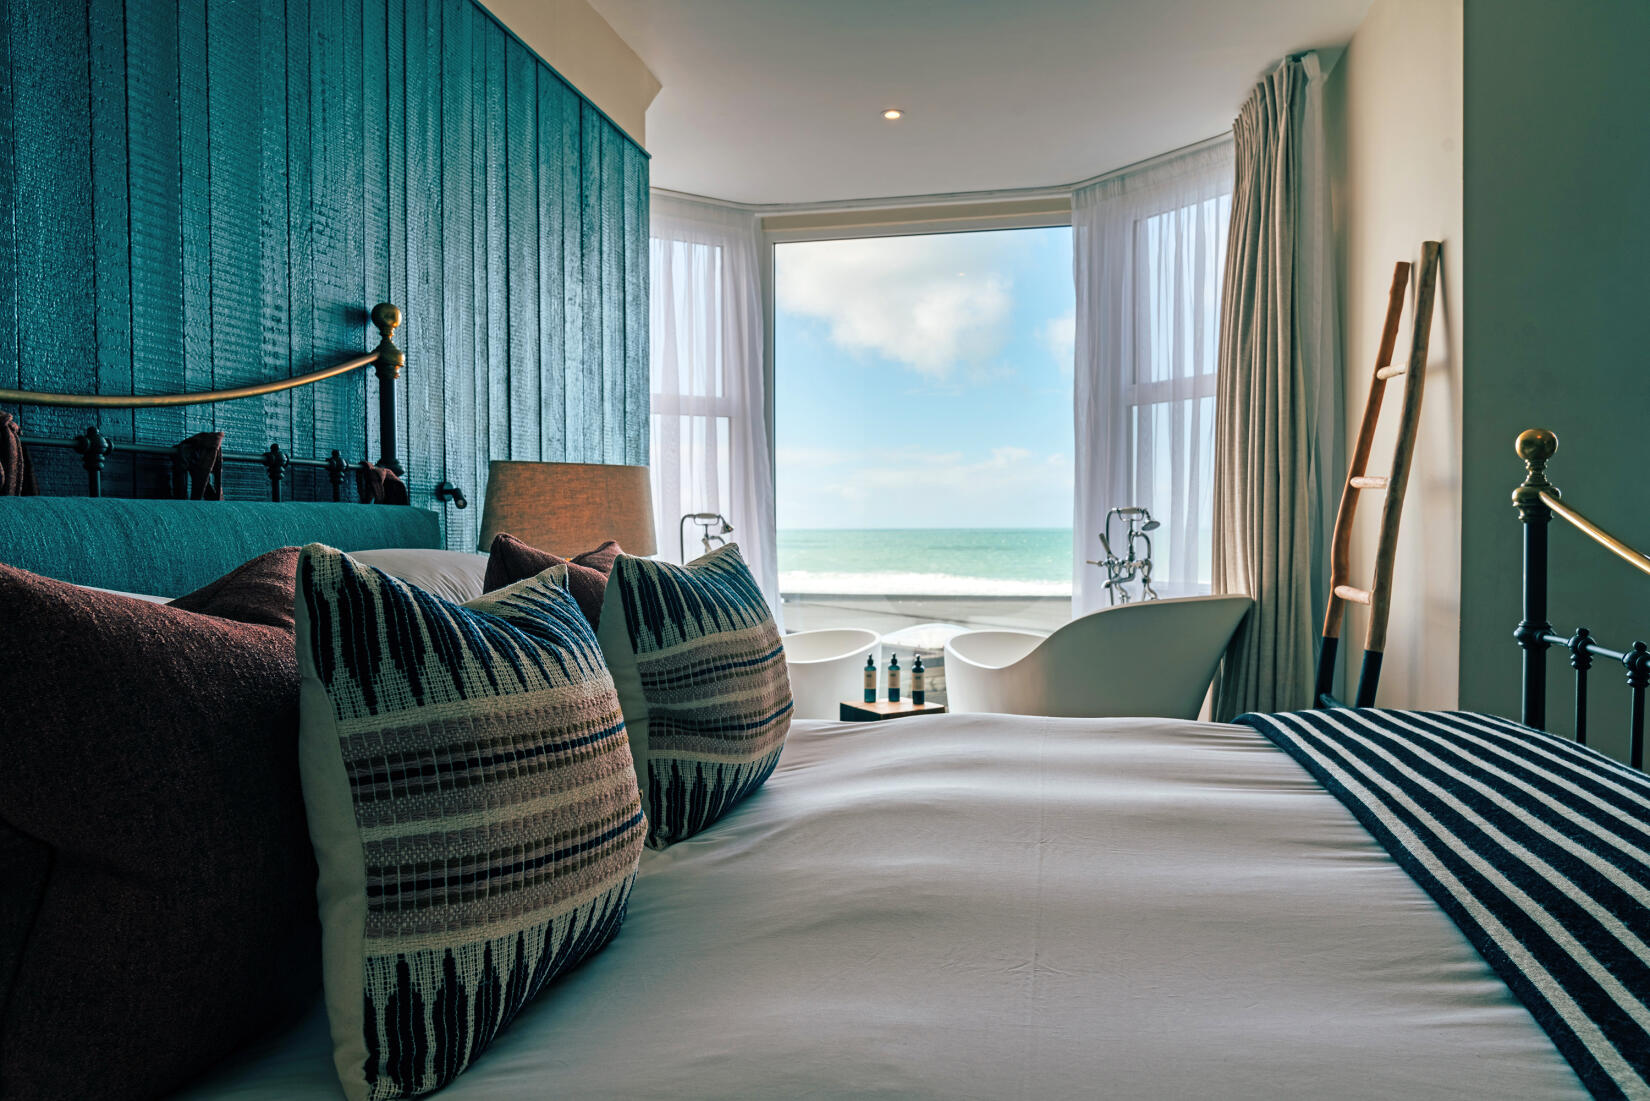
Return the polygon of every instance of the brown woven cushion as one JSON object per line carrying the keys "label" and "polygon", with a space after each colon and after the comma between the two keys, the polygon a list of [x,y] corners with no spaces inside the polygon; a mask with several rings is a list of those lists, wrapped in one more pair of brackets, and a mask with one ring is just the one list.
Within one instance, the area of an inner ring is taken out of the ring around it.
{"label": "brown woven cushion", "polygon": [[582,553],[569,560],[531,546],[506,533],[499,533],[491,545],[484,587],[487,593],[532,577],[555,565],[567,565],[568,588],[593,630],[599,624],[607,577],[618,554],[622,552],[617,542],[609,540],[594,550]]}
{"label": "brown woven cushion", "polygon": [[[296,549],[262,556],[180,602],[194,611],[88,590],[0,565],[0,715],[6,766],[0,769],[0,1097],[34,1100],[151,1098],[169,1093],[210,1064],[307,1006],[319,979],[314,861],[306,834],[296,758],[298,682],[291,612]],[[241,623],[214,612],[258,619]]]}

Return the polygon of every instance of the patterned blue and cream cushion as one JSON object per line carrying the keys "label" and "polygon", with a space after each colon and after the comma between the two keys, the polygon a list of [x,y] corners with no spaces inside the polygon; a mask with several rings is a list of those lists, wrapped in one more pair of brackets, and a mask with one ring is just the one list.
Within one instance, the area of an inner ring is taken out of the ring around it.
{"label": "patterned blue and cream cushion", "polygon": [[617,695],[589,625],[552,570],[462,605],[443,600],[318,543],[305,548],[299,561],[295,612],[301,689],[300,765],[311,836],[318,860],[324,984],[337,1071],[350,1101],[414,1096],[439,1089],[470,1065],[541,987],[606,944],[621,923],[646,832]]}
{"label": "patterned blue and cream cushion", "polygon": [[735,545],[729,544],[685,566],[620,554],[608,579],[598,635],[619,693],[649,825],[648,844],[659,849],[703,830],[763,784],[778,760],[791,719],[792,699],[783,650],[772,614]]}

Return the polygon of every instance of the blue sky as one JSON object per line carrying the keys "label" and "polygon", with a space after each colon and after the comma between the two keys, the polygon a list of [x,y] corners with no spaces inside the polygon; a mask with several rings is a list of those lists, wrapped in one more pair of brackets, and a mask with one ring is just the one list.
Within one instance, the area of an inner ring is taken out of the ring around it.
{"label": "blue sky", "polygon": [[776,437],[779,528],[1070,527],[1072,504],[1072,286],[1070,229],[1060,228],[783,244],[776,249]]}

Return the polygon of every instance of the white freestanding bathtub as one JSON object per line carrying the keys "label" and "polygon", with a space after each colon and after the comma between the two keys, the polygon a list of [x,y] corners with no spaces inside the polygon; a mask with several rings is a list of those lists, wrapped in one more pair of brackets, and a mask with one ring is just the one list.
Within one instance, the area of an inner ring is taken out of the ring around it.
{"label": "white freestanding bathtub", "polygon": [[857,628],[832,628],[788,634],[782,637],[791,685],[794,707],[793,716],[798,719],[839,719],[839,703],[863,699],[863,672],[867,657],[874,656],[880,638],[875,631]]}
{"label": "white freestanding bathtub", "polygon": [[1253,602],[1246,596],[1200,596],[1142,602],[1105,609],[1079,618],[1045,637],[1022,631],[988,630],[959,633],[945,645],[950,711],[1093,717],[1149,716],[1196,719],[1219,658]]}

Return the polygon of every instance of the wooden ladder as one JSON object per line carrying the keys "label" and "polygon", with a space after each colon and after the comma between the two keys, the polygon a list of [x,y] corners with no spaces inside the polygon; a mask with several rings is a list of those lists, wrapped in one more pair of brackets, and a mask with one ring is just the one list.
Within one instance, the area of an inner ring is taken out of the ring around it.
{"label": "wooden ladder", "polygon": [[[1330,597],[1326,613],[1316,679],[1315,706],[1341,706],[1332,694],[1340,634],[1348,602],[1370,608],[1366,641],[1354,706],[1373,707],[1385,648],[1391,589],[1402,511],[1420,418],[1441,244],[1433,240],[1422,244],[1421,270],[1416,293],[1411,346],[1407,366],[1390,365],[1412,268],[1407,260],[1396,263],[1388,297],[1388,305],[1369,393],[1334,528],[1331,553]],[[1359,495],[1366,490],[1386,492],[1372,583],[1366,591],[1350,584],[1350,544]],[[1403,400],[1390,474],[1373,477],[1366,469],[1388,379],[1404,377]]]}

